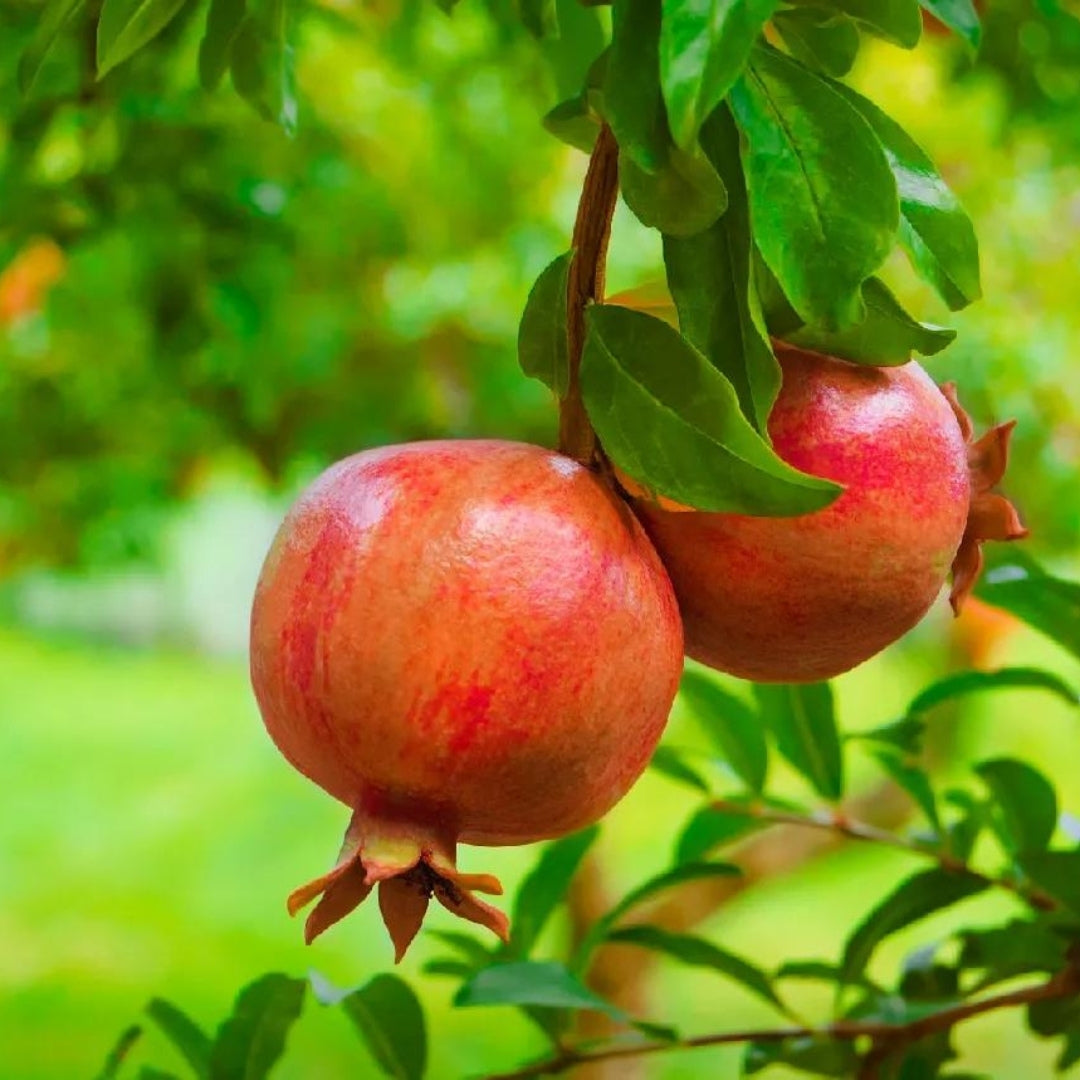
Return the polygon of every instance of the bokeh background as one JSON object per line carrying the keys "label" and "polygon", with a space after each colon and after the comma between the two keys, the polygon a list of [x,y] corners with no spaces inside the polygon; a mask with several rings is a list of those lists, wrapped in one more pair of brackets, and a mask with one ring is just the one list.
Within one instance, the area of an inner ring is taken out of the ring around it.
{"label": "bokeh background", "polygon": [[[329,461],[367,446],[408,439],[481,435],[553,442],[556,416],[545,388],[519,375],[514,347],[517,319],[534,275],[567,244],[585,159],[541,130],[542,112],[577,89],[603,34],[599,9],[560,4],[568,41],[556,49],[528,39],[499,4],[463,0],[450,19],[426,0],[307,3],[297,39],[300,125],[291,139],[225,90],[211,96],[195,88],[195,57],[205,9],[191,4],[160,41],[99,84],[89,78],[78,34],[60,48],[28,101],[16,94],[14,68],[39,12],[35,4],[0,1],[0,1076],[14,1080],[93,1077],[115,1037],[154,994],[167,996],[212,1027],[243,983],[266,971],[318,971],[347,986],[389,967],[390,949],[369,907],[306,949],[283,897],[333,859],[347,812],[288,769],[265,738],[245,678],[246,619],[258,566],[290,497]],[[981,234],[986,299],[958,316],[943,312],[897,260],[887,276],[913,312],[961,330],[958,342],[927,365],[936,377],[954,379],[979,423],[1019,418],[1009,489],[1032,529],[1031,552],[1073,577],[1080,561],[1080,415],[1074,347],[1080,328],[1080,22],[1049,0],[993,0],[982,57],[974,65],[960,43],[931,34],[913,54],[872,44],[854,80],[923,142],[961,195]],[[851,847],[759,886],[714,913],[705,930],[766,967],[795,956],[832,958],[872,900],[912,867],[899,855]],[[903,643],[836,683],[842,721],[851,730],[891,720],[926,681],[954,667],[1036,662],[1080,683],[1078,663],[1024,628],[978,611],[953,624],[941,607]],[[1057,701],[1011,693],[971,699],[942,721],[940,772],[949,777],[983,755],[1014,753],[1041,767],[1060,786],[1065,809],[1080,816],[1077,718]],[[511,1065],[539,1047],[534,1031],[513,1012],[451,1011],[449,983],[418,974],[435,947],[423,938],[401,967],[430,1008],[436,1077],[453,1078]],[[601,845],[612,892],[665,865],[692,797],[664,777],[650,774],[609,818]],[[764,1020],[752,998],[718,980],[660,966],[650,989],[650,1015],[695,1032]],[[378,1075],[343,1016],[310,1004],[278,1075],[284,1079]],[[1020,1016],[996,1015],[963,1028],[959,1040],[972,1067],[1001,1078],[1050,1076],[1051,1049],[1025,1038]],[[610,288],[630,287],[660,274],[658,240],[619,210],[611,253]],[[876,961],[884,970],[958,920],[999,919],[1009,902],[986,897],[895,938]],[[736,1050],[653,1058],[650,1078],[734,1077]],[[513,890],[536,851],[466,851],[463,866],[496,871]],[[133,1059],[181,1068],[171,1050],[151,1032]],[[679,705],[668,738],[680,746],[700,739]]]}

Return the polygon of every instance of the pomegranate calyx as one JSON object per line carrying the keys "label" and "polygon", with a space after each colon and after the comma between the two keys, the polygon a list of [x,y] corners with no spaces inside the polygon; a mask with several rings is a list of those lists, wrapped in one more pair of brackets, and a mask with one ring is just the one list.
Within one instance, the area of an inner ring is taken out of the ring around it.
{"label": "pomegranate calyx", "polygon": [[305,940],[308,944],[362,903],[377,886],[380,912],[395,948],[395,962],[400,962],[420,928],[432,897],[457,916],[489,928],[505,942],[509,935],[509,922],[505,914],[472,895],[476,891],[500,896],[503,887],[493,875],[459,873],[456,868],[453,843],[418,828],[410,834],[398,823],[386,828],[357,811],[350,822],[336,866],[331,871],[298,888],[288,898],[287,907],[291,916],[319,897],[305,924]]}
{"label": "pomegranate calyx", "polygon": [[941,386],[941,391],[951,405],[968,448],[968,465],[971,492],[967,524],[952,565],[952,585],[949,602],[957,616],[977,583],[984,564],[982,545],[985,541],[1009,541],[1024,538],[1029,534],[1012,503],[1004,496],[992,490],[1004,477],[1008,461],[1009,444],[1015,420],[995,426],[975,440],[972,420],[958,401],[955,384],[948,383]]}

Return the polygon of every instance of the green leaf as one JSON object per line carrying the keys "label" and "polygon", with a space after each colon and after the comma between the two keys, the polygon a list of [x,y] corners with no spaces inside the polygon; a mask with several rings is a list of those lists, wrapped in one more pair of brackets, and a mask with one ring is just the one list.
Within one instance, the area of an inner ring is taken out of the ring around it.
{"label": "green leaf", "polygon": [[562,964],[549,961],[522,961],[491,966],[479,972],[459,990],[454,999],[454,1004],[459,1007],[509,1005],[598,1011],[618,1020],[628,1019],[622,1011],[584,986],[578,978]]}
{"label": "green leaf", "polygon": [[1046,850],[1057,827],[1058,805],[1055,788],[1043,774],[1026,763],[1011,758],[1000,758],[981,762],[974,770],[989,787],[1001,819],[1000,834],[1009,851],[1016,853],[1033,853]]}
{"label": "green leaf", "polygon": [[1002,689],[1042,689],[1055,694],[1067,703],[1074,706],[1080,704],[1080,700],[1075,690],[1054,674],[1036,668],[1014,667],[988,671],[970,670],[947,676],[930,686],[914,698],[907,708],[908,716],[914,716],[924,713],[944,703],[969,694]]}
{"label": "green leaf", "polygon": [[712,791],[709,783],[691,766],[687,763],[683,754],[675,748],[667,745],[661,745],[656,748],[650,762],[650,767],[657,772],[706,794]]}
{"label": "green leaf", "polygon": [[898,786],[908,794],[922,811],[936,832],[942,833],[942,825],[935,795],[928,776],[925,771],[891,751],[883,750],[874,754],[875,759]]}
{"label": "green leaf", "polygon": [[1044,922],[1015,919],[1003,926],[965,931],[961,934],[962,945],[959,962],[962,968],[980,970],[984,973],[978,984],[979,991],[1002,981],[1022,975],[1038,972],[1055,972],[1064,965],[1068,946],[1067,940]]}
{"label": "green leaf", "polygon": [[832,85],[774,49],[756,49],[749,72],[734,85],[730,100],[735,117],[748,142],[744,156],[754,237],[764,259],[802,320],[835,331],[858,323],[866,315],[859,286],[879,268],[893,246],[899,224],[899,206],[896,183],[880,143],[867,122]]}
{"label": "green leaf", "polygon": [[970,858],[976,841],[986,825],[988,818],[988,807],[984,801],[976,798],[969,792],[962,789],[951,789],[945,792],[944,801],[959,808],[962,812],[946,826],[947,849],[955,858],[965,861]]}
{"label": "green leaf", "polygon": [[800,7],[776,12],[772,23],[792,55],[806,66],[827,75],[838,78],[847,74],[853,66],[859,47],[859,35],[856,26],[847,16],[823,7]]}
{"label": "green leaf", "polygon": [[752,279],[750,220],[740,156],[738,131],[726,106],[714,112],[700,132],[702,148],[724,183],[728,198],[726,213],[708,228],[689,238],[664,237],[664,257],[668,284],[677,309],[681,334],[733,383],[743,412],[758,430],[765,433],[770,412],[780,387],[780,366],[774,357]]}
{"label": "green leaf", "polygon": [[293,47],[289,37],[288,0],[251,0],[248,13],[233,42],[231,61],[232,82],[236,90],[265,119],[280,126],[289,134],[295,133],[298,110],[296,95]]}
{"label": "green leaf", "polygon": [[1080,1003],[1075,996],[1065,998],[1036,1001],[1029,1004],[1027,1012],[1028,1025],[1032,1032],[1045,1038],[1060,1035],[1072,1030],[1080,1029]]}
{"label": "green leaf", "polygon": [[147,1005],[146,1012],[184,1058],[199,1078],[207,1077],[209,1073],[212,1042],[208,1035],[184,1012],[168,1001],[154,997]]}
{"label": "green leaf", "polygon": [[518,337],[518,354],[520,366],[526,375],[539,379],[560,398],[566,395],[569,379],[569,362],[567,332],[567,294],[569,274],[575,252],[571,251],[559,256],[542,271],[530,291],[520,323]]}
{"label": "green leaf", "polygon": [[897,184],[901,209],[900,239],[916,271],[932,286],[951,309],[955,310],[966,306],[981,296],[979,257],[977,238],[971,221],[929,157],[904,129],[870,101],[841,83],[833,83],[834,87],[866,120],[880,141]]}
{"label": "green leaf", "polygon": [[115,1080],[121,1068],[129,1054],[143,1034],[142,1028],[137,1025],[131,1025],[123,1031],[111,1049],[101,1070],[98,1074],[96,1080]]}
{"label": "green leaf", "polygon": [[698,936],[672,932],[652,925],[636,925],[615,930],[608,937],[608,941],[634,945],[662,953],[690,966],[709,968],[737,982],[756,995],[786,1013],[786,1007],[777,994],[765,972],[739,956],[725,950]]}
{"label": "green leaf", "polygon": [[921,753],[926,727],[926,722],[915,716],[908,715],[898,720],[876,728],[846,735],[846,739],[879,743],[910,756],[915,756]]}
{"label": "green leaf", "polygon": [[425,962],[422,968],[423,973],[427,975],[448,977],[461,980],[471,977],[477,971],[477,966],[466,961],[447,957],[433,959]]}
{"label": "green leaf", "polygon": [[582,94],[561,102],[555,106],[543,117],[542,122],[545,129],[567,144],[586,153],[591,153],[601,128],[601,117],[593,107],[587,94]]}
{"label": "green leaf", "polygon": [[533,869],[522,882],[517,892],[511,921],[512,933],[505,954],[516,959],[528,956],[551,916],[564,898],[572,880],[586,854],[599,835],[599,824],[554,841],[546,847]]}
{"label": "green leaf", "polygon": [[938,354],[956,339],[956,331],[917,321],[905,311],[896,298],[880,279],[872,277],[861,285],[861,294],[866,313],[864,319],[856,325],[842,331],[828,331],[817,327],[805,326],[783,335],[785,340],[798,346],[853,362],[879,366],[903,365],[909,362],[913,351],[928,356]]}
{"label": "green leaf", "polygon": [[961,37],[972,49],[977,49],[981,41],[982,27],[977,11],[972,0],[919,0],[922,7]]}
{"label": "green leaf", "polygon": [[672,148],[662,166],[651,172],[644,169],[620,152],[619,163],[621,190],[626,204],[643,224],[668,235],[691,236],[712,224],[725,210],[727,196],[722,183],[710,163],[701,154],[693,155]]}
{"label": "green leaf", "polygon": [[179,12],[188,0],[104,0],[97,29],[96,48],[96,61],[99,79],[144,46],[166,27]]}
{"label": "green leaf", "polygon": [[835,801],[843,795],[843,762],[841,744],[836,724],[831,686],[825,682],[797,685],[773,684],[756,684],[754,690],[764,718],[775,739],[779,752],[824,798]]}
{"label": "green leaf", "polygon": [[752,1043],[747,1047],[744,1059],[744,1075],[753,1075],[773,1065],[782,1064],[801,1071],[824,1076],[849,1078],[856,1075],[859,1060],[851,1043],[838,1041],[827,1036],[814,1037],[800,1036],[774,1042],[762,1043]]}
{"label": "green leaf", "polygon": [[550,38],[554,39],[559,37],[559,23],[557,11],[556,0],[518,0],[520,14],[522,23],[531,34],[538,39]]}
{"label": "green leaf", "polygon": [[982,577],[976,587],[976,595],[988,603],[1010,612],[1080,658],[1080,584],[1058,578],[1049,574],[1034,560],[1020,552],[1010,551],[990,556],[993,561],[991,567]]}
{"label": "green leaf", "polygon": [[176,1074],[170,1073],[152,1066],[141,1065],[138,1075],[138,1080],[181,1080]]}
{"label": "green leaf", "polygon": [[698,862],[721,845],[730,843],[762,828],[762,823],[749,816],[723,811],[707,806],[695,812],[684,827],[677,841],[674,860],[679,864]]}
{"label": "green leaf", "polygon": [[25,95],[32,87],[46,59],[58,41],[71,30],[85,9],[86,0],[48,0],[38,17],[34,34],[19,59],[17,74],[18,88]]}
{"label": "green leaf", "polygon": [[283,1053],[289,1030],[300,1015],[307,987],[307,981],[272,972],[247,985],[238,995],[231,1015],[219,1028],[211,1050],[208,1076],[213,1080],[263,1080]]}
{"label": "green leaf", "polygon": [[725,97],[748,61],[751,49],[776,6],[777,0],[662,0],[662,18],[659,42],[660,80],[668,118],[676,144],[685,150],[692,151],[703,123]]}
{"label": "green leaf", "polygon": [[733,386],[668,324],[647,315],[613,305],[595,305],[587,311],[587,332],[580,377],[584,401],[590,418],[609,456],[621,469],[651,489],[698,509],[772,515],[808,513],[832,502],[839,490],[836,484],[800,473],[784,463],[742,415]]}
{"label": "green leaf", "polygon": [[909,49],[917,45],[922,33],[922,16],[917,0],[832,0],[835,6],[848,15],[872,34],[898,46]]}
{"label": "green leaf", "polygon": [[719,685],[714,679],[693,669],[684,672],[680,688],[682,696],[701,725],[732,769],[751,791],[760,793],[765,786],[768,763],[768,752],[763,719],[754,709]]}
{"label": "green leaf", "polygon": [[216,89],[230,66],[234,44],[246,17],[247,11],[246,0],[211,0],[207,20],[206,29],[200,44],[198,63],[200,83],[207,92]]}
{"label": "green leaf", "polygon": [[841,964],[845,982],[851,982],[861,976],[876,948],[886,937],[924,918],[985,890],[987,883],[975,877],[935,868],[914,874],[903,882],[865,918],[848,939]]}
{"label": "green leaf", "polygon": [[357,1029],[377,1065],[384,1074],[397,1080],[421,1080],[425,1073],[427,1061],[427,1033],[422,1005],[408,983],[394,975],[380,974],[341,1000],[341,1007]]}
{"label": "green leaf", "polygon": [[441,941],[449,946],[467,961],[475,966],[480,966],[490,962],[494,951],[469,934],[432,928],[426,931],[427,935]]}

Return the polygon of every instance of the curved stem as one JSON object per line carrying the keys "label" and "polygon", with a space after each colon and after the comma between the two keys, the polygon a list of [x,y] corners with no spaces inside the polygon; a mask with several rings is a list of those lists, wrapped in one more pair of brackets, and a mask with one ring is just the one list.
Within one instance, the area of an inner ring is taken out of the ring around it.
{"label": "curved stem", "polygon": [[569,375],[567,392],[560,404],[559,450],[587,465],[591,464],[597,452],[597,440],[581,399],[579,372],[585,336],[585,311],[588,304],[603,298],[606,256],[612,218],[618,194],[618,147],[610,128],[603,124],[591,156],[577,210],[572,243],[575,254],[570,268],[567,298],[567,337],[569,360]]}

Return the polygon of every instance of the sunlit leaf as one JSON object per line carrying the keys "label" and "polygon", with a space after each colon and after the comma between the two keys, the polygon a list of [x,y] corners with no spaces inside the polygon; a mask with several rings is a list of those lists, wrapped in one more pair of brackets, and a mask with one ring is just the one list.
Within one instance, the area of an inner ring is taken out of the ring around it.
{"label": "sunlit leaf", "polygon": [[936,799],[929,777],[924,770],[912,764],[896,753],[889,751],[878,751],[874,756],[883,769],[897,785],[905,791],[922,811],[936,832],[941,832],[942,827]]}
{"label": "sunlit leaf", "polygon": [[146,1013],[157,1025],[190,1066],[198,1078],[209,1076],[210,1061],[212,1045],[210,1037],[183,1011],[171,1003],[161,998],[152,998],[146,1008]]}
{"label": "sunlit leaf", "polygon": [[679,864],[699,861],[719,847],[742,838],[764,826],[748,814],[740,814],[719,810],[707,805],[695,812],[686,823],[676,843],[675,860]]}
{"label": "sunlit leaf", "polygon": [[921,13],[917,0],[832,0],[833,5],[843,11],[872,34],[903,48],[913,48],[919,41],[922,31]]}
{"label": "sunlit leaf", "polygon": [[832,692],[827,682],[794,685],[772,684],[756,684],[754,690],[763,716],[776,741],[780,753],[825,799],[838,800],[843,793],[843,756],[834,710]]}
{"label": "sunlit leaf", "polygon": [[1016,667],[990,671],[970,670],[947,676],[931,685],[914,698],[908,707],[908,716],[916,716],[944,703],[969,694],[997,690],[1020,689],[1041,689],[1055,694],[1070,705],[1080,704],[1076,691],[1056,675],[1040,669]]}

